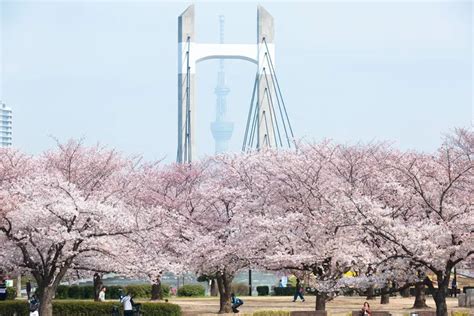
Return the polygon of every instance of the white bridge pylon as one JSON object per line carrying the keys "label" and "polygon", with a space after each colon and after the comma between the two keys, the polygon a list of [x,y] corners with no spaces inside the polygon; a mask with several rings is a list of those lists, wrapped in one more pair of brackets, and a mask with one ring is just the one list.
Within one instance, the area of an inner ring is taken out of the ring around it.
{"label": "white bridge pylon", "polygon": [[[257,65],[253,99],[256,99],[256,109],[249,112],[249,121],[252,114],[255,120],[253,131],[256,136],[256,148],[278,146],[273,122],[277,119],[273,101],[279,100],[275,83],[278,84],[274,72],[275,53],[274,44],[274,32],[273,17],[260,5],[257,10],[257,40],[255,44],[222,44],[200,43],[196,42],[194,22],[195,18],[195,8],[192,4],[178,17],[178,139],[177,162],[182,163],[188,163],[192,161],[196,152],[195,143],[195,123],[196,105],[194,95],[195,86],[196,64],[202,61],[212,59],[241,59]],[[249,122],[246,128],[249,129]]]}

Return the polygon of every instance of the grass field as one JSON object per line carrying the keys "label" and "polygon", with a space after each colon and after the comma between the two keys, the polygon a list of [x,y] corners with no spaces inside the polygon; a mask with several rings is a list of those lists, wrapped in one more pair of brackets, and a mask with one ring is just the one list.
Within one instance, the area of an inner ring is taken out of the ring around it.
{"label": "grass field", "polygon": [[[300,301],[293,303],[291,297],[277,297],[273,296],[261,297],[241,297],[245,303],[240,309],[241,313],[247,313],[262,310],[289,310],[293,311],[302,310],[314,310],[315,302],[315,297],[307,295],[305,303]],[[218,298],[203,297],[205,298],[173,298],[169,301],[181,306],[185,316],[203,315],[216,315],[219,308],[219,303]],[[338,297],[327,304],[327,310],[329,315],[336,316],[346,316],[350,311],[360,309],[366,299],[363,297]],[[399,315],[407,315],[415,310],[411,309],[415,298],[391,297],[389,305],[379,305],[380,297],[376,300],[371,300],[370,303],[372,310],[379,310],[390,311],[394,316]],[[449,311],[469,311],[474,316],[474,309],[459,308],[455,298],[448,298],[448,305]],[[430,310],[434,310],[435,304],[431,297],[427,297],[427,304],[431,307]]]}

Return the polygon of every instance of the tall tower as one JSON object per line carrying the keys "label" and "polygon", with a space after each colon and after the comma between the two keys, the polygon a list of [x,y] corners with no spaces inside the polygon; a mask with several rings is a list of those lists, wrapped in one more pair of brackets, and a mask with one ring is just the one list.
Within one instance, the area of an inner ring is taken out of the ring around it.
{"label": "tall tower", "polygon": [[0,147],[8,147],[12,146],[12,110],[0,101]]}
{"label": "tall tower", "polygon": [[[228,150],[228,142],[232,135],[234,126],[233,123],[226,120],[227,108],[226,97],[230,90],[226,85],[224,66],[224,60],[219,58],[219,69],[217,79],[217,85],[215,89],[216,99],[216,116],[215,121],[211,123],[211,129],[215,142],[215,153],[218,154]],[[225,20],[223,15],[219,15],[220,35],[220,44],[224,44],[224,24]]]}

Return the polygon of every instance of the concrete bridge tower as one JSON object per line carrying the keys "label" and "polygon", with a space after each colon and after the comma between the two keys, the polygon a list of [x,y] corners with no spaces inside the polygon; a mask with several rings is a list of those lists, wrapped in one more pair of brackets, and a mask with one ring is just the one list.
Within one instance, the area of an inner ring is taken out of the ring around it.
{"label": "concrete bridge tower", "polygon": [[[257,40],[255,44],[204,43],[196,42],[194,22],[195,16],[195,7],[191,4],[178,18],[178,138],[177,163],[189,163],[193,161],[196,152],[195,143],[195,119],[196,109],[195,98],[196,64],[203,61],[213,59],[240,59],[256,64],[256,76],[251,104],[256,106],[249,110],[250,115],[247,124],[247,130],[250,130],[250,140],[256,139],[256,145],[252,140],[249,147],[255,148],[278,147],[277,140],[277,114],[282,113],[276,105],[280,106],[281,93],[275,74],[275,57],[273,17],[260,5],[257,10]],[[217,105],[216,121],[212,123],[211,128],[216,141],[216,151],[224,150],[228,140],[232,134],[233,126],[231,122],[226,121],[225,115],[226,111],[225,96],[229,91],[225,86],[225,80],[222,67],[219,73],[219,83],[216,89]],[[254,122],[249,125],[250,120]]]}

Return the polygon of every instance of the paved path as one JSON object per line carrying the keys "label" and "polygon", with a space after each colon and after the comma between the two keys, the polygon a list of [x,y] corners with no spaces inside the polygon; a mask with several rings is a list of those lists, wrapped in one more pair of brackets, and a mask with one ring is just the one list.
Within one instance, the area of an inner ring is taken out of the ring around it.
{"label": "paved path", "polygon": [[[304,303],[300,301],[293,303],[291,297],[278,297],[271,296],[267,297],[241,297],[245,303],[240,309],[242,314],[253,312],[259,310],[289,310],[293,311],[302,310],[314,310],[315,300],[315,296],[306,296],[306,300]],[[217,298],[207,298],[173,298],[169,301],[181,306],[185,316],[190,316],[199,315],[203,316],[216,315],[219,307],[219,302]],[[363,297],[338,297],[326,305],[330,316],[346,316],[350,311],[360,309],[366,299]],[[415,310],[411,309],[415,298],[407,298],[391,297],[389,305],[379,305],[380,298],[370,301],[371,306],[373,310],[388,310],[395,316],[407,315]],[[452,298],[448,298],[448,302],[449,312],[454,311],[467,310],[457,307],[457,299]],[[432,307],[430,310],[434,310],[435,304],[431,297],[427,297],[427,304]],[[474,308],[469,311],[474,316]]]}

